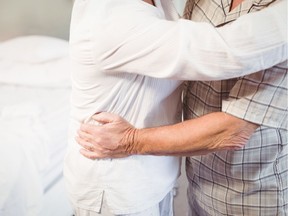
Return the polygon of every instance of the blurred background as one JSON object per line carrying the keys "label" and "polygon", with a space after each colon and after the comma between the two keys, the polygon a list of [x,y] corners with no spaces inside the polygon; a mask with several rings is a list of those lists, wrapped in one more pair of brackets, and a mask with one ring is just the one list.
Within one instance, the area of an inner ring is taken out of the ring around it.
{"label": "blurred background", "polygon": [[[0,0],[0,40],[4,40],[10,38],[14,36],[28,34],[40,34],[59,37],[64,39],[68,39],[70,16],[73,4],[73,0],[5,0]],[[184,0],[173,0],[180,14],[181,13],[184,5]]]}
{"label": "blurred background", "polygon": [[32,34],[40,34],[54,36],[67,39],[68,37],[70,16],[73,2],[72,0],[6,0],[0,0],[0,40],[8,39],[15,35]]}

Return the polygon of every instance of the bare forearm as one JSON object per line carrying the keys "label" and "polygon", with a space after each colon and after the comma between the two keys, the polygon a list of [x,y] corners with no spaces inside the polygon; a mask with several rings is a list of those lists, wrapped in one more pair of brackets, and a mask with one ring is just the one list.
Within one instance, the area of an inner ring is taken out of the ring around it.
{"label": "bare forearm", "polygon": [[77,142],[83,147],[80,151],[84,156],[91,159],[102,158],[113,158],[124,157],[135,154],[148,155],[175,155],[182,156],[206,154],[206,153],[228,149],[234,149],[243,147],[247,142],[257,127],[257,125],[237,118],[228,114],[219,112],[210,114],[191,120],[185,121],[181,123],[169,126],[146,129],[137,129],[122,118],[114,114],[104,112],[93,115],[93,119],[102,125],[83,124],[80,129],[76,138]]}
{"label": "bare forearm", "polygon": [[155,128],[139,129],[135,130],[133,136],[130,136],[129,141],[132,142],[132,152],[138,154],[167,155],[180,155],[184,156],[191,155],[198,155],[220,150],[240,148],[244,146],[257,127],[255,124],[237,118],[228,114],[217,112],[218,113],[213,113],[194,119],[190,120],[174,125]]}

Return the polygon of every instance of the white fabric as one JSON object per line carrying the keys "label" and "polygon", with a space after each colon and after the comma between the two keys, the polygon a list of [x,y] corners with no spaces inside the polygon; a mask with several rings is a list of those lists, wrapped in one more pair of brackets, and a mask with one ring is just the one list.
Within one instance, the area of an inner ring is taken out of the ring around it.
{"label": "white fabric", "polygon": [[44,87],[70,88],[70,76],[68,52],[68,41],[51,37],[39,36],[23,36],[2,42],[0,45],[0,84],[12,84],[29,86]]}
{"label": "white fabric", "polygon": [[60,58],[66,57],[68,54],[68,44],[65,40],[57,38],[46,36],[34,35],[29,36],[20,36],[0,43],[0,59],[11,60],[17,62],[22,62],[34,64],[41,64],[50,61],[56,60]]}
{"label": "white fabric", "polygon": [[33,161],[33,163],[39,172],[45,169],[49,162],[49,158],[47,146],[50,140],[46,133],[44,124],[40,120],[40,115],[41,111],[40,107],[36,104],[30,103],[19,103],[16,105],[10,105],[3,107],[2,112],[0,116],[1,121],[0,126],[0,131],[2,132],[1,141],[2,148],[11,145],[10,142],[20,143],[19,147],[23,148],[23,152],[25,153],[26,157]]}
{"label": "white fabric", "polygon": [[[177,22],[170,22],[160,18],[156,9],[140,1],[120,0],[115,4],[113,0],[106,2],[100,1],[94,2],[95,6],[89,3],[89,8],[82,6],[76,6],[77,16],[72,23],[81,29],[74,28],[82,37],[91,38],[94,42],[86,46],[93,46],[93,52],[86,54],[93,56],[100,66],[99,70],[106,73],[125,72],[140,74],[154,77],[187,80],[209,80],[224,79],[242,76],[246,74],[265,69],[287,60],[288,39],[287,34],[287,5],[285,0],[279,0],[272,6],[259,12],[241,17],[231,24],[217,29],[208,23],[199,23],[181,19]],[[87,30],[93,21],[109,15],[109,21],[97,22],[97,27]],[[171,4],[171,0],[162,1],[162,5]],[[96,6],[101,9],[99,13],[94,12]],[[78,34],[72,31],[72,35]],[[97,31],[101,28],[101,33]]]}
{"label": "white fabric", "polygon": [[[70,148],[67,154],[64,167],[64,174],[67,186],[73,205],[80,209],[98,212],[101,208],[104,193],[111,212],[115,214],[130,214],[142,211],[155,205],[160,202],[173,187],[179,175],[179,157],[133,156],[127,158],[111,160],[90,160],[79,154],[80,147],[75,141],[76,132],[83,121],[89,121],[91,115],[100,111],[110,111],[121,115],[138,127],[149,127],[176,123],[181,120],[181,109],[180,104],[181,82],[177,81],[152,78],[134,74],[121,73],[112,75],[102,73],[98,69],[100,65],[94,61],[98,61],[92,57],[89,52],[94,52],[94,47],[99,41],[89,37],[83,32],[98,31],[103,28],[96,23],[107,22],[107,27],[116,20],[105,17],[102,13],[114,13],[114,7],[111,3],[120,6],[124,3],[120,1],[89,1],[76,1],[74,7],[70,37],[72,65],[71,64],[72,76],[71,117]],[[135,1],[137,7],[132,10],[144,9],[164,20],[163,11],[141,1]],[[118,34],[113,35],[120,40],[126,40],[125,36]],[[91,23],[91,27],[81,23],[81,26],[77,22]],[[88,15],[88,19],[79,17]],[[112,26],[117,28],[117,22]],[[93,20],[92,14],[97,15]],[[111,39],[111,43],[118,42]]]}
{"label": "white fabric", "polygon": [[[67,143],[65,139],[67,132],[68,117],[69,91],[57,90],[51,91],[46,89],[24,88],[6,85],[1,85],[0,88],[0,144],[1,148],[0,157],[0,215],[22,215],[24,216],[37,215],[42,207],[42,200],[44,188],[62,172],[63,154]],[[54,170],[59,170],[52,176],[45,173],[51,169],[50,166]],[[41,178],[45,174],[45,180]]]}
{"label": "white fabric", "polygon": [[[42,188],[41,179],[38,173],[42,171],[47,167],[49,160],[47,153],[46,140],[39,134],[43,133],[43,125],[32,115],[27,114],[26,116],[20,115],[18,116],[14,114],[10,117],[6,110],[4,118],[0,118],[0,145],[1,149],[0,162],[0,188],[1,192],[0,199],[0,215],[36,215],[40,212],[41,206],[41,201],[43,192]],[[13,111],[14,107],[6,107],[12,111]],[[26,193],[28,189],[30,193]]]}
{"label": "white fabric", "polygon": [[[42,208],[44,188],[53,181],[61,174],[64,154],[67,143],[65,139],[67,135],[67,129],[69,109],[69,90],[54,90],[43,88],[31,88],[9,85],[0,85],[0,145],[1,149],[0,154],[0,215],[21,215],[25,216],[38,215]],[[49,173],[51,168],[53,173]]]}
{"label": "white fabric", "polygon": [[[50,51],[50,57],[45,56],[53,70],[47,78],[45,71],[45,67],[48,62],[41,61],[33,63],[34,54],[29,57],[29,52],[33,53],[33,41],[36,38],[31,36],[24,40],[13,40],[9,41],[9,46],[4,42],[0,44],[0,145],[1,149],[0,154],[0,215],[10,215],[33,216],[39,215],[42,209],[44,190],[50,184],[55,181],[55,177],[61,175],[63,159],[67,144],[67,130],[69,111],[69,98],[70,94],[69,81],[70,77],[69,73],[67,52],[68,48],[68,42],[53,43],[59,39],[46,39],[41,42],[47,42],[46,46],[52,46],[40,50],[43,56],[48,55],[45,51]],[[66,80],[67,84],[67,88],[49,88],[54,85],[52,80],[56,80],[59,76]],[[67,63],[65,63],[67,67],[60,67],[53,56],[64,58],[64,52]],[[24,47],[27,42],[27,49],[19,49],[16,54],[15,47]],[[13,70],[5,66],[8,60],[13,67]],[[39,79],[46,81],[47,86],[41,86]],[[21,56],[25,56],[25,52],[27,55],[25,61],[18,61]],[[35,45],[40,45],[40,40],[35,40]],[[2,55],[3,47],[8,56]],[[33,66],[37,65],[37,70],[33,70]],[[9,80],[5,79],[5,75],[9,76]],[[28,51],[28,44],[32,46]],[[25,69],[21,68],[25,64]],[[54,172],[49,172],[51,168]],[[2,82],[4,78],[6,82]],[[60,45],[55,47],[56,44]]]}
{"label": "white fabric", "polygon": [[109,211],[109,207],[107,205],[105,201],[104,202],[101,209],[101,213],[99,213],[87,210],[76,208],[75,213],[76,216],[126,216],[173,216],[174,214],[174,208],[173,204],[174,198],[174,188],[172,191],[167,194],[161,202],[151,207],[140,212],[129,214],[114,215]]}
{"label": "white fabric", "polygon": [[[65,163],[66,184],[72,201],[75,206],[86,210],[99,211],[101,207],[104,190],[107,197],[107,203],[114,214],[128,214],[143,210],[158,203],[173,186],[179,172],[179,159],[172,157],[132,156],[124,159],[102,160],[90,160],[78,154],[80,147],[74,140],[81,122],[87,122],[94,113],[102,111],[114,112],[124,117],[136,127],[150,127],[176,123],[181,119],[180,104],[180,82],[158,78],[187,79],[220,79],[239,76],[265,68],[283,61],[287,56],[287,40],[285,36],[287,29],[279,28],[282,24],[287,12],[283,9],[278,10],[283,1],[268,9],[242,18],[227,27],[216,30],[209,24],[201,24],[183,20],[175,22],[165,20],[161,4],[171,8],[171,1],[156,1],[158,9],[140,0],[76,0],[73,11],[70,38],[72,66],[72,84],[70,146]],[[169,11],[165,14],[167,19],[173,20],[176,14]],[[238,34],[244,26],[245,34]],[[264,25],[257,25],[262,22],[263,17],[266,21]],[[141,75],[148,75],[156,78],[145,77]],[[271,24],[268,20],[275,20]]]}

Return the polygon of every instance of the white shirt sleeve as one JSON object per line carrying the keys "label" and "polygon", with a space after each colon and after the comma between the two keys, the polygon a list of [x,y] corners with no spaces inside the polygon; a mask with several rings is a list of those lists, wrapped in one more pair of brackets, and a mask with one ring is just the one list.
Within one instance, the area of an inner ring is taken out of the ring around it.
{"label": "white shirt sleeve", "polygon": [[205,23],[198,23],[181,19],[177,21],[169,21],[153,17],[147,18],[145,22],[139,24],[145,26],[144,24],[150,22],[149,26],[138,31],[133,31],[127,39],[97,58],[101,65],[101,71],[109,73],[122,72],[135,73],[160,78],[167,78],[181,80],[214,80],[225,79],[242,76],[248,74],[272,67],[272,66],[287,60],[287,27],[286,0],[280,0],[267,8],[260,11],[243,16],[230,24],[219,28],[214,28],[211,24]]}

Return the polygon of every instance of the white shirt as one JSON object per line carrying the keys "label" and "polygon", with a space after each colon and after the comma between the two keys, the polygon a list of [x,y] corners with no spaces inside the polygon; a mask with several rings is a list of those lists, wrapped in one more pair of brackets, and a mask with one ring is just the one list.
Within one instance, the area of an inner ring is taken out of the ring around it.
{"label": "white shirt", "polygon": [[[287,0],[279,0],[272,6],[256,13],[252,13],[241,17],[231,24],[215,29],[210,23],[201,23],[180,19],[176,22],[171,22],[161,19],[153,14],[149,14],[146,10],[142,11],[137,10],[136,6],[142,0],[126,0],[131,4],[135,4],[129,8],[124,7],[120,11],[118,7],[111,9],[117,23],[112,24],[112,28],[119,26],[120,31],[130,23],[130,28],[126,40],[114,45],[107,47],[107,43],[103,42],[100,46],[100,50],[104,50],[109,49],[112,56],[101,53],[94,53],[100,56],[100,60],[103,72],[117,72],[122,71],[162,78],[168,78],[186,80],[218,80],[232,78],[242,76],[264,69],[269,68],[287,59],[288,40],[287,33]],[[112,41],[115,39],[109,33],[103,41]],[[162,0],[162,5],[166,7],[172,2]],[[116,27],[113,36],[118,36]],[[119,4],[128,4],[119,0]],[[138,65],[149,65],[149,67],[142,67]]]}
{"label": "white shirt", "polygon": [[[87,122],[94,113],[101,111],[107,111],[119,114],[137,127],[150,127],[178,123],[181,119],[181,108],[180,98],[181,90],[180,81],[147,77],[141,75],[125,73],[103,73],[102,65],[99,61],[102,57],[99,52],[108,60],[113,54],[113,49],[141,32],[143,25],[137,25],[143,21],[143,17],[156,17],[160,20],[165,18],[162,8],[158,9],[142,1],[130,0],[80,0],[75,3],[73,13],[70,40],[71,48],[72,93],[71,98],[71,124],[69,137],[70,147],[65,158],[64,173],[69,196],[74,206],[83,210],[100,211],[104,192],[107,205],[114,214],[125,214],[138,212],[146,209],[161,201],[173,187],[179,175],[179,157],[133,156],[121,159],[105,160],[90,160],[79,154],[80,147],[75,141],[76,132],[82,122]],[[124,19],[122,12],[138,11],[142,16],[133,20],[130,16],[126,17],[127,21],[121,20],[117,21],[119,17]],[[150,68],[146,63],[138,66]],[[149,18],[146,25],[150,25]],[[158,39],[151,37],[152,41]]]}
{"label": "white shirt", "polygon": [[[104,191],[109,208],[116,214],[124,214],[138,212],[156,204],[171,190],[179,174],[179,161],[178,157],[132,156],[124,159],[102,160],[90,160],[79,154],[80,146],[73,140],[81,122],[87,122],[94,113],[101,111],[113,112],[122,116],[137,127],[150,127],[176,123],[180,120],[180,81],[156,78],[189,79],[220,79],[243,75],[249,72],[262,69],[283,61],[283,54],[279,54],[279,50],[285,51],[287,47],[287,40],[283,29],[275,27],[274,23],[283,23],[283,16],[271,9],[259,12],[235,22],[230,29],[226,27],[216,30],[208,24],[200,24],[182,20],[175,22],[164,20],[177,18],[169,0],[157,1],[158,9],[140,0],[77,0],[74,6],[72,18],[70,39],[72,67],[71,123],[70,132],[70,147],[67,153],[64,166],[64,174],[69,195],[74,205],[85,210],[100,211]],[[247,32],[242,36],[235,31],[242,26],[253,25],[264,16],[272,17],[275,21],[271,27],[271,31],[261,26],[256,26],[257,32]],[[169,12],[164,15],[161,4]],[[257,41],[252,40],[256,33]],[[142,75],[153,76],[157,78],[146,77]],[[262,36],[261,31],[268,35]],[[259,37],[263,39],[259,44]],[[263,61],[268,56],[268,61]]]}

